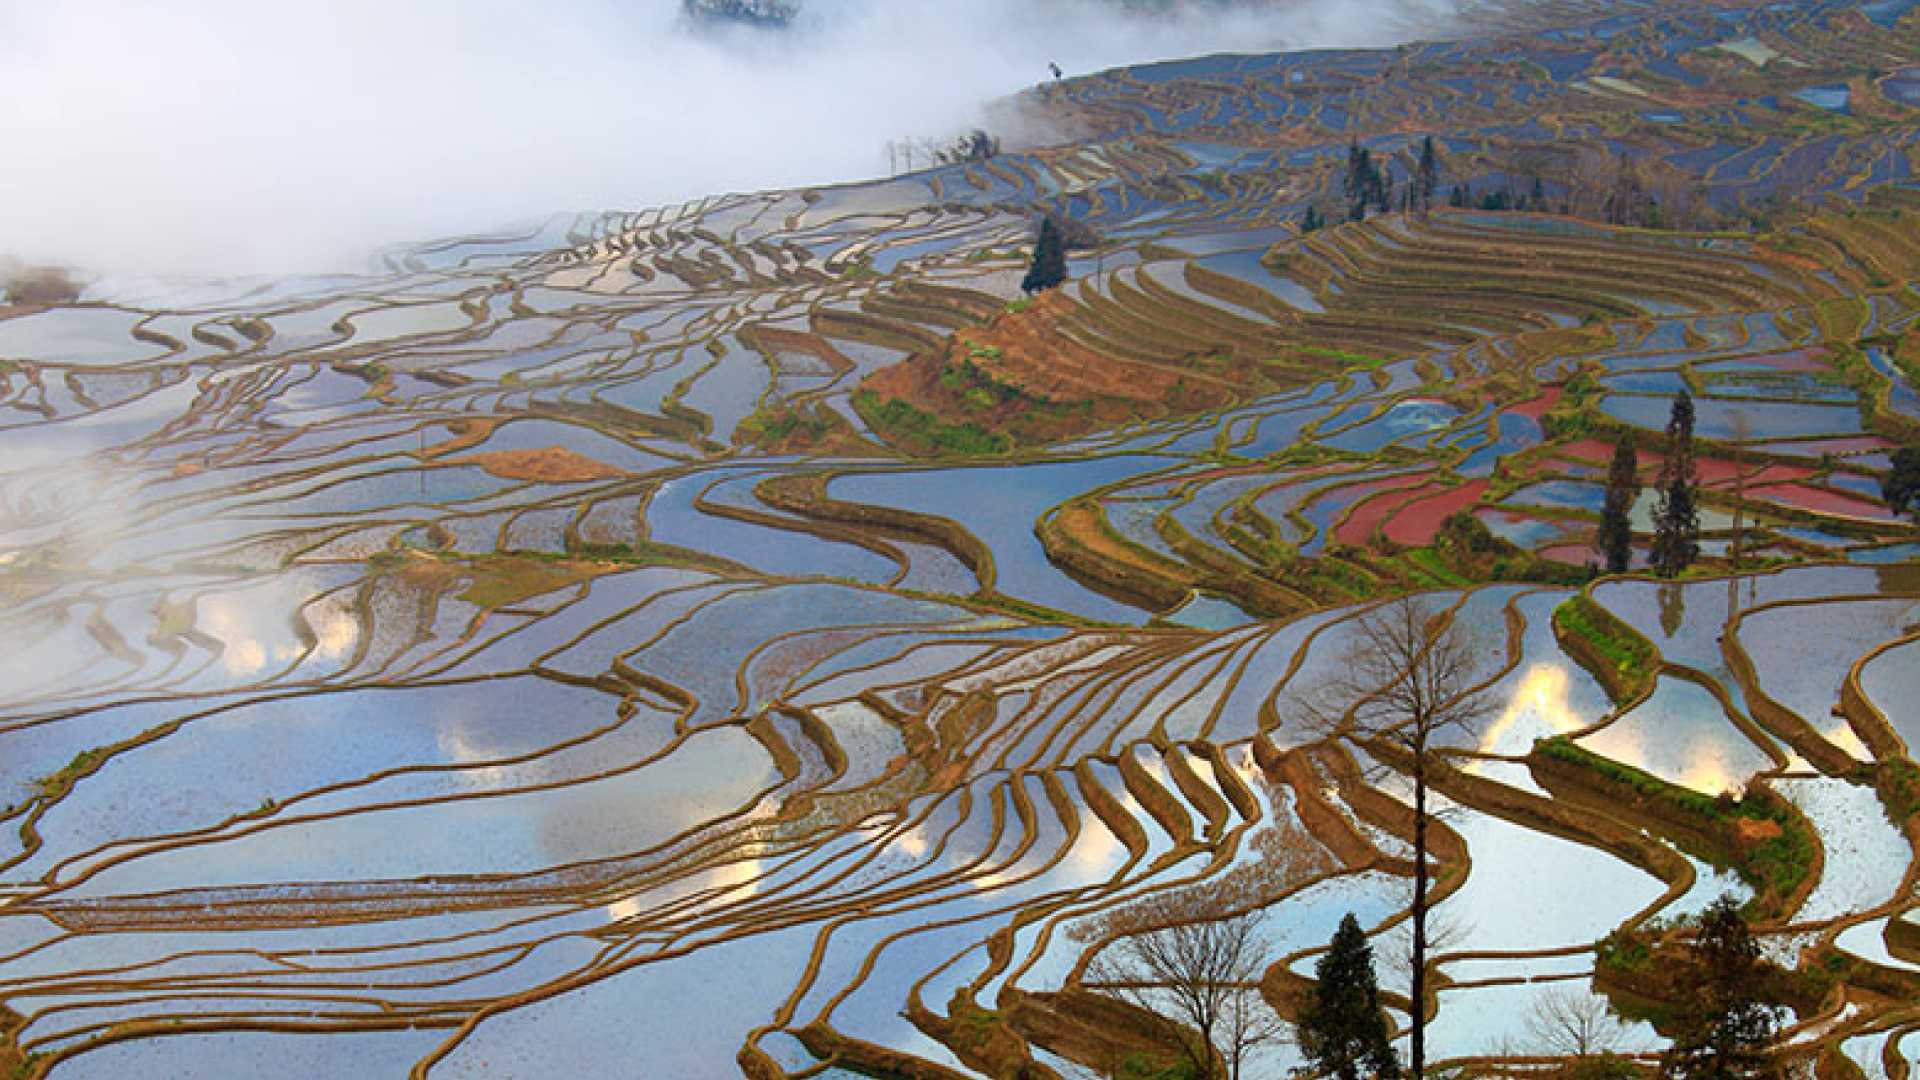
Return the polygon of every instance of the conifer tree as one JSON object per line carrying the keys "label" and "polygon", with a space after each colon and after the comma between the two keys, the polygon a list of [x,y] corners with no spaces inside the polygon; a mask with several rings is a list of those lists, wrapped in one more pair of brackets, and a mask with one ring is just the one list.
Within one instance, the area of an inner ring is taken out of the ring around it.
{"label": "conifer tree", "polygon": [[1632,535],[1631,512],[1641,493],[1637,467],[1637,453],[1630,438],[1624,438],[1616,447],[1609,471],[1600,527],[1595,546],[1610,573],[1621,573],[1630,568],[1632,555]]}
{"label": "conifer tree", "polygon": [[1051,214],[1042,218],[1030,269],[1022,283],[1023,290],[1029,294],[1057,287],[1066,281],[1067,273],[1065,241]]}
{"label": "conifer tree", "polygon": [[1677,1034],[1661,1061],[1661,1075],[1676,1080],[1740,1080],[1777,1074],[1764,1048],[1775,1038],[1782,1011],[1757,997],[1765,971],[1758,945],[1752,937],[1737,901],[1729,894],[1712,903],[1703,914],[1693,945],[1700,968],[1675,1016]]}
{"label": "conifer tree", "polygon": [[1300,222],[1300,232],[1304,234],[1316,231],[1324,227],[1325,222],[1317,207],[1310,204],[1307,208]]}
{"label": "conifer tree", "polygon": [[1349,204],[1348,220],[1356,222],[1364,221],[1372,194],[1377,172],[1372,162],[1370,149],[1360,146],[1356,141],[1350,144],[1344,190]]}
{"label": "conifer tree", "polygon": [[1694,562],[1699,553],[1698,539],[1700,530],[1697,497],[1698,488],[1694,446],[1694,406],[1689,394],[1683,389],[1674,402],[1666,431],[1669,447],[1659,480],[1659,499],[1655,514],[1655,531],[1651,555],[1653,564],[1662,576],[1676,577]]}
{"label": "conifer tree", "polygon": [[1419,207],[1422,213],[1431,209],[1433,197],[1438,187],[1438,164],[1435,144],[1432,136],[1428,135],[1423,139],[1418,169],[1418,190]]}
{"label": "conifer tree", "polygon": [[1301,1050],[1319,1075],[1344,1080],[1359,1080],[1363,1075],[1391,1080],[1400,1076],[1400,1068],[1390,1044],[1386,1016],[1381,1007],[1371,947],[1354,916],[1349,912],[1338,927],[1328,951],[1316,962],[1315,986],[1306,993],[1299,1015],[1297,1035]]}

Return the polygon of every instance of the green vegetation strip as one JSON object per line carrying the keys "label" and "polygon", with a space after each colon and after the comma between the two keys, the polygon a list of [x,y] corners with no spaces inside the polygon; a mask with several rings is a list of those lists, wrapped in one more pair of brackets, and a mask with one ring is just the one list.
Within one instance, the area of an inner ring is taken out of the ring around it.
{"label": "green vegetation strip", "polygon": [[1652,643],[1585,593],[1567,601],[1555,609],[1552,621],[1556,636],[1572,657],[1594,675],[1617,704],[1632,701],[1651,691],[1661,663],[1657,650]]}
{"label": "green vegetation strip", "polygon": [[[1755,903],[1778,902],[1796,895],[1818,861],[1819,843],[1804,821],[1785,801],[1758,787],[1740,798],[1705,795],[1580,747],[1565,735],[1536,742],[1532,756],[1569,765],[1604,783],[1630,791],[1654,816],[1692,821],[1703,835],[1718,838],[1724,849],[1695,851],[1717,866],[1730,867],[1760,894]],[[1742,827],[1743,822],[1757,823],[1760,828]],[[1742,836],[1753,838],[1743,846]]]}

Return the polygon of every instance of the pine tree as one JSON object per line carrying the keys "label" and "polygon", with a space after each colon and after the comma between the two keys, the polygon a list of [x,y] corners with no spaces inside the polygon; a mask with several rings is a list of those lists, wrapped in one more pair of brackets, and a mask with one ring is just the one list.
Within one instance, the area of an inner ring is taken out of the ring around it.
{"label": "pine tree", "polygon": [[1470,202],[1467,190],[1463,185],[1456,184],[1452,189],[1450,200],[1450,205],[1456,208],[1467,208]]}
{"label": "pine tree", "polygon": [[1371,151],[1355,142],[1350,144],[1344,190],[1349,204],[1348,220],[1356,222],[1365,221],[1367,209],[1377,182],[1377,172],[1371,158]]}
{"label": "pine tree", "polygon": [[1782,1012],[1756,997],[1765,971],[1760,952],[1733,896],[1723,896],[1704,911],[1693,945],[1700,969],[1678,1009],[1675,1038],[1661,1059],[1661,1075],[1676,1080],[1734,1080],[1775,1074],[1764,1048],[1774,1039]]}
{"label": "pine tree", "polygon": [[1400,1075],[1399,1065],[1390,1044],[1387,1020],[1380,1003],[1371,947],[1353,914],[1347,914],[1339,926],[1326,953],[1316,963],[1314,987],[1306,993],[1299,1015],[1297,1038],[1301,1049],[1318,1074],[1340,1080],[1358,1080],[1362,1075],[1394,1080]]}
{"label": "pine tree", "polygon": [[1433,197],[1438,187],[1438,165],[1436,149],[1432,136],[1428,135],[1423,139],[1418,169],[1418,194],[1420,210],[1424,213],[1431,208]]}
{"label": "pine tree", "polygon": [[1061,285],[1068,278],[1064,237],[1052,216],[1048,215],[1042,218],[1031,265],[1022,285],[1024,292],[1031,294]]}
{"label": "pine tree", "polygon": [[1314,232],[1324,227],[1325,222],[1317,207],[1310,204],[1303,215],[1300,225],[1300,230],[1302,234]]}
{"label": "pine tree", "polygon": [[1617,444],[1609,471],[1600,527],[1595,546],[1610,573],[1621,573],[1630,568],[1632,553],[1632,533],[1631,514],[1641,492],[1637,468],[1637,454],[1630,437]]}
{"label": "pine tree", "polygon": [[1699,523],[1694,442],[1694,406],[1689,394],[1683,389],[1674,402],[1666,431],[1669,448],[1659,479],[1659,499],[1655,514],[1655,531],[1651,555],[1653,564],[1662,576],[1676,577],[1694,562],[1699,553]]}

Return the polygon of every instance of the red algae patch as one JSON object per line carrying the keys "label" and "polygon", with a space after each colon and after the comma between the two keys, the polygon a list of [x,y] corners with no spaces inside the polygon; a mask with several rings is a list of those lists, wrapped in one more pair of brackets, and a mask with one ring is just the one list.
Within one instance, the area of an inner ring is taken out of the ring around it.
{"label": "red algae patch", "polygon": [[1377,527],[1395,510],[1405,502],[1404,489],[1417,486],[1426,486],[1420,476],[1384,478],[1357,486],[1365,500],[1352,510],[1349,517],[1335,531],[1334,536],[1338,543],[1356,546],[1364,545]]}
{"label": "red algae patch", "polygon": [[1752,497],[1830,515],[1879,521],[1893,521],[1895,516],[1885,506],[1834,491],[1810,487],[1798,484],[1781,484],[1751,489],[1748,493]]}
{"label": "red algae patch", "polygon": [[1531,400],[1513,405],[1504,411],[1510,414],[1520,416],[1539,421],[1558,404],[1563,394],[1563,390],[1560,386],[1550,387],[1542,394]]}
{"label": "red algae patch", "polygon": [[1488,481],[1475,480],[1439,494],[1418,498],[1404,504],[1389,518],[1384,527],[1385,536],[1395,543],[1407,546],[1422,546],[1430,543],[1444,521],[1455,513],[1469,509],[1478,503],[1488,488]]}

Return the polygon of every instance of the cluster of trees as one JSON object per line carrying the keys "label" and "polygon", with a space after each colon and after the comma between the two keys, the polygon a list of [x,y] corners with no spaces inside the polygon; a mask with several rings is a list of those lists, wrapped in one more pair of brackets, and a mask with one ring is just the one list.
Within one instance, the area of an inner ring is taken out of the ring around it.
{"label": "cluster of trees", "polygon": [[[1370,149],[1355,141],[1350,145],[1346,169],[1343,179],[1343,192],[1346,203],[1346,221],[1364,221],[1369,209],[1385,213],[1393,206],[1394,186],[1390,169],[1382,165]],[[1416,163],[1400,197],[1402,208],[1408,212],[1426,213],[1430,210],[1439,185],[1440,165],[1437,148],[1431,135],[1422,140]],[[1299,223],[1300,231],[1304,233],[1316,231],[1330,222],[1317,205],[1309,204]]]}
{"label": "cluster of trees", "polygon": [[1503,187],[1487,190],[1476,200],[1466,186],[1456,184],[1451,191],[1448,204],[1456,208],[1477,208],[1486,211],[1529,211],[1545,213],[1551,211],[1543,180],[1537,176],[1532,179],[1531,189],[1525,193],[1518,193],[1511,183]]}
{"label": "cluster of trees", "polygon": [[912,172],[917,159],[928,167],[983,161],[996,157],[1001,153],[1001,139],[982,129],[975,128],[948,141],[910,137],[886,143],[890,173]]}
{"label": "cluster of trees", "polygon": [[[1376,749],[1391,744],[1396,767],[1413,775],[1414,874],[1407,1061],[1396,1054],[1367,936],[1349,913],[1316,965],[1315,982],[1297,1003],[1294,1037],[1314,1076],[1350,1080],[1422,1080],[1426,1069],[1425,1016],[1428,921],[1426,835],[1432,812],[1427,803],[1427,780],[1446,733],[1470,733],[1493,712],[1479,661],[1486,653],[1469,628],[1426,600],[1405,597],[1357,619],[1354,645],[1309,715],[1319,732]],[[1170,1012],[1180,1028],[1187,1075],[1195,1080],[1242,1080],[1242,1067],[1252,1053],[1284,1035],[1258,995],[1258,983],[1271,960],[1259,942],[1260,908],[1213,920],[1177,913],[1150,921],[1161,928],[1125,935],[1093,970],[1100,987],[1129,997],[1147,1009]],[[1661,1061],[1661,1075],[1676,1080],[1725,1080],[1772,1075],[1767,1048],[1775,1036],[1781,1012],[1757,997],[1764,965],[1736,900],[1725,896],[1708,909],[1692,937],[1689,993],[1675,1005],[1675,1037]],[[1617,1028],[1594,1000],[1564,997],[1546,999],[1530,1027],[1555,1052],[1597,1067],[1573,1075],[1591,1080],[1635,1071],[1612,1054],[1607,1032]]]}
{"label": "cluster of trees", "polygon": [[[1667,452],[1659,475],[1650,562],[1660,575],[1673,579],[1683,572],[1700,556],[1699,488],[1694,431],[1695,409],[1690,395],[1683,390],[1673,403],[1666,429]],[[1595,548],[1610,573],[1623,573],[1630,567],[1633,554],[1631,512],[1641,496],[1637,451],[1630,436],[1617,443],[1609,471]]]}
{"label": "cluster of trees", "polygon": [[[1526,211],[1576,216],[1624,227],[1704,229],[1719,226],[1723,217],[1711,206],[1700,178],[1657,159],[1633,158],[1596,145],[1545,155],[1524,156],[1504,182],[1492,187],[1454,183],[1445,195],[1454,208],[1490,211]],[[1441,165],[1433,138],[1423,139],[1417,156],[1404,162],[1405,182],[1397,193],[1388,163],[1357,142],[1350,144],[1342,186],[1345,220],[1361,222],[1370,211],[1384,212],[1397,207],[1413,213],[1430,211],[1440,187]],[[1322,208],[1310,206],[1299,224],[1304,233],[1332,223]]]}
{"label": "cluster of trees", "polygon": [[1656,159],[1632,158],[1611,151],[1603,146],[1588,146],[1577,151],[1563,178],[1568,190],[1569,212],[1616,225],[1650,228],[1702,229],[1718,224],[1719,217],[1708,202],[1701,178]]}
{"label": "cluster of trees", "polygon": [[[1258,934],[1265,914],[1257,910],[1221,919],[1195,919],[1190,911],[1162,913],[1172,924],[1125,938],[1089,972],[1095,984],[1145,1010],[1172,1014],[1181,1075],[1195,1080],[1246,1080],[1261,1051],[1285,1041],[1289,1031],[1259,995],[1259,981],[1271,959]],[[1784,1011],[1758,997],[1765,973],[1760,951],[1736,899],[1724,895],[1705,910],[1687,945],[1687,994],[1671,1007],[1672,1040],[1658,1063],[1662,1080],[1754,1080],[1781,1074],[1768,1049],[1777,1035]],[[1373,947],[1353,913],[1347,913],[1315,965],[1314,981],[1296,1002],[1296,1023],[1291,1034],[1306,1064],[1299,1074],[1327,1080],[1401,1080],[1421,1077],[1423,1065],[1402,1063],[1382,998]],[[1572,1080],[1634,1080],[1643,1071],[1617,1052],[1627,1029],[1595,995],[1563,990],[1543,993],[1524,1022],[1530,1044],[1525,1054],[1506,1047],[1505,1056],[1551,1055],[1569,1060],[1563,1075]]]}
{"label": "cluster of trees", "polygon": [[1384,213],[1390,208],[1393,184],[1389,172],[1376,161],[1370,149],[1361,145],[1356,141],[1350,145],[1343,187],[1347,203],[1347,220],[1355,222],[1364,221],[1370,207]]}
{"label": "cluster of trees", "polygon": [[7,303],[25,305],[53,305],[73,302],[79,298],[80,286],[63,270],[53,267],[30,267],[0,259],[0,295]]}
{"label": "cluster of trees", "polygon": [[683,11],[688,18],[698,22],[730,22],[771,29],[782,28],[790,24],[798,13],[799,5],[791,0],[683,0]]}

